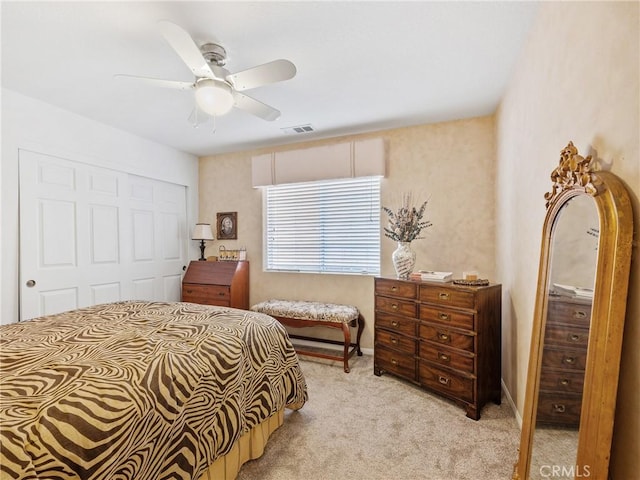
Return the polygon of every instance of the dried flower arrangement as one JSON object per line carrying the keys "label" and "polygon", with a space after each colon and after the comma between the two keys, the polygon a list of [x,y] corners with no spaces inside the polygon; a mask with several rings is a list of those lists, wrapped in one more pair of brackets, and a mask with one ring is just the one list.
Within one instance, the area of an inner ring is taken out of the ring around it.
{"label": "dried flower arrangement", "polygon": [[430,227],[433,224],[427,220],[422,221],[428,201],[424,201],[418,209],[414,204],[411,193],[406,193],[402,195],[402,202],[399,208],[395,212],[389,208],[383,206],[382,209],[389,217],[388,226],[384,228],[385,236],[399,242],[410,242],[416,239],[423,238],[419,236],[423,229]]}

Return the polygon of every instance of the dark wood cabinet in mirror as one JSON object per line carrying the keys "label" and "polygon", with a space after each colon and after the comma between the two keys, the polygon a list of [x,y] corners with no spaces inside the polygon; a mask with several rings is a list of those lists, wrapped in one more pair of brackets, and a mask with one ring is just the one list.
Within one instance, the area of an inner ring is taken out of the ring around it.
{"label": "dark wood cabinet in mirror", "polygon": [[593,170],[591,155],[583,158],[571,142],[562,150],[559,165],[551,174],[552,190],[545,195],[547,210],[542,236],[542,244],[519,454],[513,476],[514,480],[547,478],[553,475],[565,478],[607,478],[615,407],[630,265],[633,221],[630,199],[626,188],[613,173]]}

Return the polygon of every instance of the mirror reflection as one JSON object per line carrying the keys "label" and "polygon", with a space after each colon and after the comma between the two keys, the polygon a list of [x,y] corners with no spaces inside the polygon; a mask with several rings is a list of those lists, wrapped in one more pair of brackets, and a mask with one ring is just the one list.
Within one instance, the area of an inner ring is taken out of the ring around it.
{"label": "mirror reflection", "polygon": [[534,433],[530,475],[532,479],[549,478],[552,474],[556,478],[574,478],[582,397],[597,258],[599,235],[599,221],[597,209],[592,197],[585,195],[579,195],[570,198],[558,213],[555,220],[552,235],[546,305],[547,314],[544,330],[537,413]]}

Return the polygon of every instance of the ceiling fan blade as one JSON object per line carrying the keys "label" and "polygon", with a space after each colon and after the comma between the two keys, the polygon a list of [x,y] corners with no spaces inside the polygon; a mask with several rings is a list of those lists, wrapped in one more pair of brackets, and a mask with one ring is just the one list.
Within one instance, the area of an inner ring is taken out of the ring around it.
{"label": "ceiling fan blade", "polygon": [[195,85],[189,82],[167,80],[145,77],[135,76],[131,75],[117,74],[114,78],[127,80],[131,80],[135,81],[139,83],[143,83],[159,87],[176,89],[183,90],[190,90],[194,89]]}
{"label": "ceiling fan blade", "polygon": [[212,71],[209,65],[202,55],[200,50],[191,37],[187,32],[177,25],[168,21],[158,21],[161,32],[166,40],[191,70],[196,77],[217,78]]}
{"label": "ceiling fan blade", "polygon": [[226,79],[231,82],[236,90],[241,91],[258,87],[267,84],[287,80],[293,78],[296,74],[296,67],[292,62],[282,59],[274,61],[226,76]]}
{"label": "ceiling fan blade", "polygon": [[234,106],[265,120],[269,121],[273,121],[279,118],[281,114],[280,111],[257,100],[244,94],[235,91],[233,92],[234,100]]}

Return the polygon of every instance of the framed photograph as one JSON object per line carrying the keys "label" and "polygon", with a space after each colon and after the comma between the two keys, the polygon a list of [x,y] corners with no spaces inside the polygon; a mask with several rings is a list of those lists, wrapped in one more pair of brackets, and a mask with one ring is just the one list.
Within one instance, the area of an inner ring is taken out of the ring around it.
{"label": "framed photograph", "polygon": [[237,212],[217,212],[217,239],[220,240],[233,239],[237,239]]}

